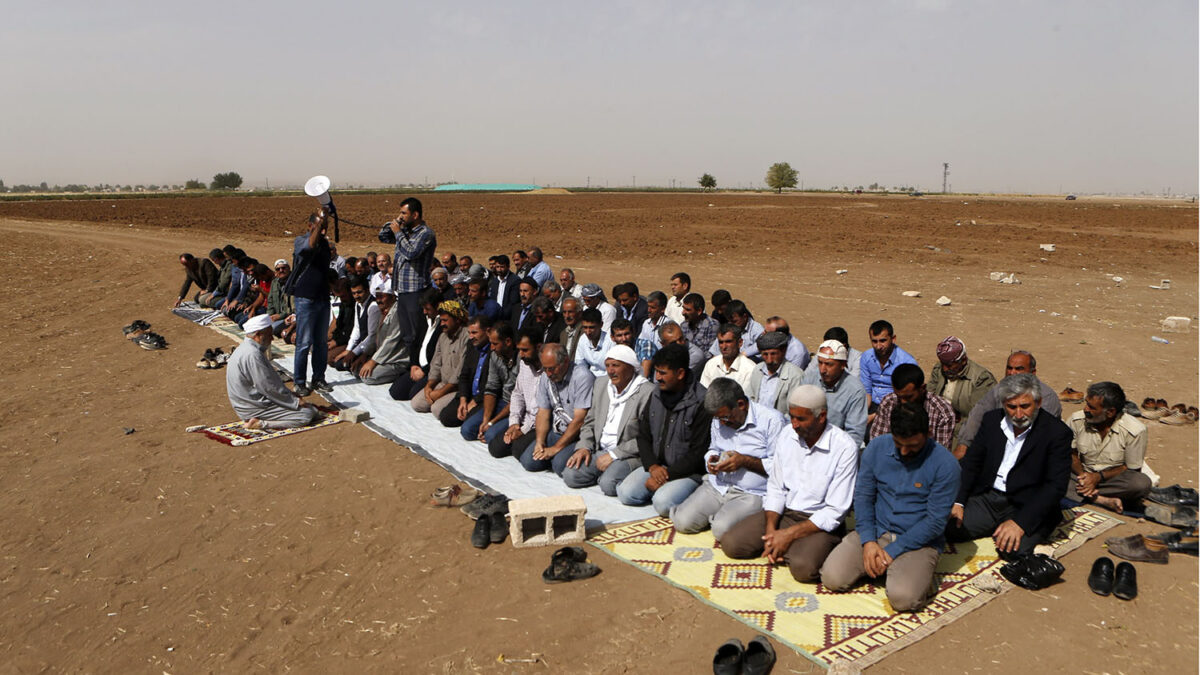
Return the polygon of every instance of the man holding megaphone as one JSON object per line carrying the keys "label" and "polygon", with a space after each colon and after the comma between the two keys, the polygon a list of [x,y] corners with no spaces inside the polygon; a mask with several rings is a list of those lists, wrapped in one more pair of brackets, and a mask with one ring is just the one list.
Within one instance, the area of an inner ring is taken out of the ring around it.
{"label": "man holding megaphone", "polygon": [[[293,370],[296,394],[304,398],[315,390],[327,392],[332,390],[325,380],[328,355],[327,332],[331,318],[329,283],[331,252],[326,236],[329,214],[323,208],[309,216],[307,233],[294,239],[293,272],[289,278],[287,291],[293,295],[296,319],[296,346]],[[308,361],[311,353],[312,377],[308,379]]]}

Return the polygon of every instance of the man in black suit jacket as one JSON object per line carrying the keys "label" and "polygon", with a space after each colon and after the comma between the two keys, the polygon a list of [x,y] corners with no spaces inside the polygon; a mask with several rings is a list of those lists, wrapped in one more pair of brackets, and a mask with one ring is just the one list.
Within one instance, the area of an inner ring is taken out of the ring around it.
{"label": "man in black suit jacket", "polygon": [[1040,415],[1041,385],[1033,374],[1020,374],[1007,377],[997,385],[1003,408],[986,413],[974,443],[963,458],[960,488],[947,530],[949,541],[963,541],[991,535],[1002,558],[1029,553],[1049,536],[1061,520],[1061,502],[1070,476],[1072,432],[1066,424],[1049,414]]}
{"label": "man in black suit jacket", "polygon": [[510,272],[510,262],[508,256],[502,254],[489,258],[492,272],[488,280],[488,298],[493,300],[501,306],[502,316],[508,316],[519,301],[519,278]]}
{"label": "man in black suit jacket", "polygon": [[419,321],[413,342],[409,346],[409,355],[408,370],[404,372],[394,381],[389,389],[389,393],[394,400],[409,401],[425,387],[430,364],[442,329],[438,313],[438,307],[441,301],[441,294],[435,288],[428,288],[422,295],[419,301],[423,314],[423,321]]}
{"label": "man in black suit jacket", "polygon": [[617,286],[614,291],[619,317],[627,319],[632,324],[632,335],[636,338],[640,334],[642,325],[649,313],[647,301],[639,295],[639,288],[632,282],[627,282]]}
{"label": "man in black suit jacket", "polygon": [[539,286],[536,281],[529,276],[520,280],[518,284],[519,292],[519,302],[510,309],[510,323],[516,332],[527,325],[531,325],[534,321],[532,306],[533,300],[539,296]]}

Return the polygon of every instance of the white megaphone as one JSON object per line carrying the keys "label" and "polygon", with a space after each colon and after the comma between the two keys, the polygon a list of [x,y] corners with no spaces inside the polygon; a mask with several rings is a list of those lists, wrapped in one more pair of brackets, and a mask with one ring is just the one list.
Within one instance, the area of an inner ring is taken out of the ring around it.
{"label": "white megaphone", "polygon": [[322,175],[318,175],[311,178],[305,183],[304,190],[307,195],[316,198],[325,210],[334,217],[334,241],[336,242],[340,240],[339,226],[339,220],[336,208],[329,193],[329,189],[331,182],[327,176]]}

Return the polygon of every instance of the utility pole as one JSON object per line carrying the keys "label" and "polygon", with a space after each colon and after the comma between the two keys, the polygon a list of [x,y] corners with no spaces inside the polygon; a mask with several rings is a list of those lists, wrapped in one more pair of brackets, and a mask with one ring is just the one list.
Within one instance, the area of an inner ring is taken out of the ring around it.
{"label": "utility pole", "polygon": [[590,188],[590,176],[588,176],[586,180],[586,187]]}
{"label": "utility pole", "polygon": [[950,173],[948,163],[943,163],[943,194],[946,194],[948,191],[948,177]]}

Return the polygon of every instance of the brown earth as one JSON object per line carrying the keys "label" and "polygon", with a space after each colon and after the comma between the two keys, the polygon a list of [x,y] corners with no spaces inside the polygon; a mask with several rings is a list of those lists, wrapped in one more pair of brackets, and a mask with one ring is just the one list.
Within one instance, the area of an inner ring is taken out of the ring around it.
{"label": "brown earth", "polygon": [[[707,672],[713,649],[730,636],[751,637],[751,629],[640,571],[593,552],[604,573],[596,580],[547,588],[538,578],[549,551],[469,547],[469,523],[460,514],[423,507],[428,491],[451,480],[440,468],[363,429],[345,425],[238,450],[181,432],[186,425],[231,420],[222,374],[194,369],[198,354],[221,339],[168,313],[182,275],[174,255],[233,242],[265,261],[285,256],[313,202],[307,198],[187,199],[0,203],[4,266],[5,424],[0,427],[0,500],[7,517],[0,538],[0,664],[3,671],[198,672],[206,671],[563,672]],[[1057,389],[1112,378],[1139,402],[1146,395],[1197,403],[1197,334],[1160,334],[1158,323],[1166,315],[1197,315],[1197,212],[1194,204],[1143,201],[845,196],[574,194],[570,195],[423,195],[442,247],[485,260],[488,253],[539,244],[554,267],[572,266],[582,282],[636,281],[644,291],[664,287],[672,272],[688,270],[701,293],[727,287],[762,317],[780,313],[812,349],[830,324],[846,325],[857,348],[867,347],[865,325],[881,316],[895,323],[901,343],[928,366],[936,342],[950,333],[964,338],[972,357],[997,373],[1011,348],[1029,348],[1039,359],[1039,375]],[[1040,593],[1013,591],[881,663],[880,672],[1194,672],[1197,661],[1197,564],[1176,555],[1168,566],[1139,565],[1141,596],[1129,603],[1090,594],[1083,580],[1103,545],[1094,540],[1066,558],[1066,582]],[[1166,483],[1197,484],[1197,428],[1151,424],[1149,461]],[[357,222],[380,223],[395,213],[400,196],[337,196],[340,213]],[[143,317],[172,343],[166,352],[144,352],[121,338],[120,326]],[[372,231],[343,224],[343,254],[382,250]],[[812,663],[784,648],[775,672],[817,672]],[[541,654],[547,665],[498,664],[499,655]],[[1016,272],[1020,286],[991,283],[990,271]],[[1129,523],[1114,534],[1159,531],[1153,523]],[[1169,277],[1169,292],[1147,288]],[[933,303],[943,293],[954,301],[948,308]],[[1040,252],[1038,243],[1056,243],[1055,253]]]}

